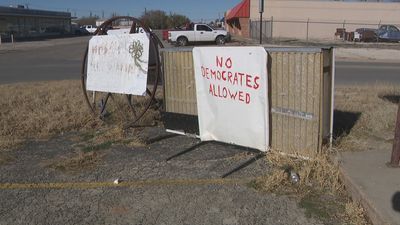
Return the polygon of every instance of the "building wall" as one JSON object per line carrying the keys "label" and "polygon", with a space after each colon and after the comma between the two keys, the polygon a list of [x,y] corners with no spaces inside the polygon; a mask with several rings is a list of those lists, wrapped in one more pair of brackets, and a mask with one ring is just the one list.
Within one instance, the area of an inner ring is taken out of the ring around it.
{"label": "building wall", "polygon": [[230,31],[230,34],[237,35],[248,38],[249,36],[250,38],[250,33],[249,29],[250,29],[249,19],[247,18],[238,18],[236,19],[231,20],[227,22],[226,23],[226,28],[229,33]]}
{"label": "building wall", "polygon": [[[345,27],[347,31],[353,31],[357,28],[364,27],[377,28],[378,24],[391,24],[400,25],[400,3],[355,2],[323,1],[307,1],[285,0],[265,0],[263,18],[267,20],[273,19],[273,38],[280,37],[306,39],[307,35],[307,23],[308,25],[308,35],[310,39],[333,39],[337,28],[341,28]],[[256,21],[259,20],[259,0],[251,0],[250,7],[250,20]]]}
{"label": "building wall", "polygon": [[23,9],[8,7],[0,7],[0,35],[4,38],[10,37],[11,33],[15,38],[36,37],[44,36],[59,35],[66,34],[71,32],[71,14],[69,13],[58,12],[38,10]]}

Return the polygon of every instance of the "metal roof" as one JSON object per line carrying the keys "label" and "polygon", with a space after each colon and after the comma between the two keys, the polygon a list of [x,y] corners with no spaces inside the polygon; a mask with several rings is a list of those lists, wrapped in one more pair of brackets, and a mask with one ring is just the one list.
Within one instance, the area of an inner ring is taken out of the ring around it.
{"label": "metal roof", "polygon": [[244,0],[241,2],[232,9],[226,17],[226,20],[230,20],[236,18],[249,18],[250,16],[250,0]]}

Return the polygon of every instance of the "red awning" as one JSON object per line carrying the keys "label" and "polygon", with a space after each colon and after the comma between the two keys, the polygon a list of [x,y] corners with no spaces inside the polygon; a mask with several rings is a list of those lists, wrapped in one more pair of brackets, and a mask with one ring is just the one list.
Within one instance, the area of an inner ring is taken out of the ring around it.
{"label": "red awning", "polygon": [[249,18],[250,16],[250,0],[244,0],[241,2],[232,9],[231,9],[229,13],[226,17],[226,20],[230,20],[236,18]]}

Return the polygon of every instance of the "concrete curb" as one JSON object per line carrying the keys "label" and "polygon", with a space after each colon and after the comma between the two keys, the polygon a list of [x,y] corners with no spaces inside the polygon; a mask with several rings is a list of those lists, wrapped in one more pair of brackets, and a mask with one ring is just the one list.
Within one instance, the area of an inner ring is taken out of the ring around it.
{"label": "concrete curb", "polygon": [[351,197],[353,201],[360,203],[363,208],[364,208],[369,219],[374,225],[390,225],[390,223],[384,219],[385,216],[381,214],[374,205],[367,197],[365,193],[362,188],[357,185],[350,177],[348,173],[346,171],[342,166],[340,160],[339,161],[339,170],[341,177],[342,180],[345,186],[346,190]]}

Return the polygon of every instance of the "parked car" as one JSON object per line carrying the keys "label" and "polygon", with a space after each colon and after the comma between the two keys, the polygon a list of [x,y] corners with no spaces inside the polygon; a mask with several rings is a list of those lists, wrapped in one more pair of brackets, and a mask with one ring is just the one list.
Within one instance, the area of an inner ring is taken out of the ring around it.
{"label": "parked car", "polygon": [[86,29],[79,27],[77,24],[73,23],[75,24],[71,24],[71,33],[75,35],[88,35],[90,34]]}
{"label": "parked car", "polygon": [[215,30],[205,24],[190,24],[186,30],[172,30],[168,31],[168,42],[175,43],[179,46],[185,46],[190,43],[197,42],[214,42],[219,45],[225,44],[228,41],[230,41],[230,35],[227,31],[223,30]]}
{"label": "parked car", "polygon": [[400,31],[396,26],[392,25],[381,25],[377,31],[376,32],[377,35],[379,40],[382,41],[396,42],[400,42]]}
{"label": "parked car", "polygon": [[357,40],[355,41],[370,42],[376,42],[378,39],[376,32],[376,29],[368,28],[359,28],[355,30],[355,37],[357,36]]}
{"label": "parked car", "polygon": [[82,29],[86,29],[90,34],[94,34],[97,29],[97,27],[93,25],[85,25],[81,26]]}

